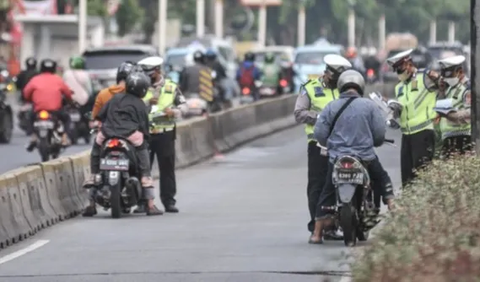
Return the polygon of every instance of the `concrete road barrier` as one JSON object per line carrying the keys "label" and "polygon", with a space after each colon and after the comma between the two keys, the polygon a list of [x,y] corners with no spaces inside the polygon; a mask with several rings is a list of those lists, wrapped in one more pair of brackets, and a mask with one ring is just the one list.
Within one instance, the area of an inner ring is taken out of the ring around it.
{"label": "concrete road barrier", "polygon": [[[90,172],[89,161],[89,151],[77,155],[66,157],[32,166],[15,170],[0,176],[0,248],[4,248],[58,222],[78,215],[87,203],[87,192],[80,187]],[[293,114],[296,98],[295,94],[263,101],[250,105],[242,106],[204,118],[198,118],[186,121],[179,124],[176,131],[176,167],[184,167],[194,164],[211,157],[218,153],[229,151],[249,141],[295,125]],[[156,163],[153,168],[154,176],[158,176],[159,172]],[[366,93],[374,90],[369,86]]]}

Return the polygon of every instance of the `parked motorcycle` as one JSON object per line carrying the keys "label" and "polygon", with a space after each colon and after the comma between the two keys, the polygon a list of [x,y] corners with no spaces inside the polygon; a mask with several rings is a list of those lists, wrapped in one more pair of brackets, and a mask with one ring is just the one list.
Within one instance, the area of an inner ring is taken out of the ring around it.
{"label": "parked motorcycle", "polygon": [[37,148],[41,157],[42,162],[48,161],[50,158],[55,159],[59,156],[62,150],[62,135],[64,131],[64,127],[62,122],[57,118],[47,111],[42,110],[36,114],[34,122],[34,133],[37,137]]}
{"label": "parked motorcycle", "polygon": [[100,176],[95,180],[94,197],[95,202],[101,206],[106,210],[111,209],[111,218],[120,218],[122,213],[126,214],[130,213],[132,207],[138,203],[142,196],[142,189],[140,181],[141,177],[137,158],[135,152],[135,148],[126,140],[118,138],[110,138],[105,141],[102,147],[100,166]]}
{"label": "parked motorcycle", "polygon": [[82,138],[86,144],[90,144],[91,137],[87,119],[82,115],[80,109],[77,107],[71,106],[67,106],[66,110],[70,117],[70,124],[69,137],[71,141],[72,145],[76,145],[78,143],[78,139]]}
{"label": "parked motorcycle", "polygon": [[[342,229],[343,233],[343,239],[346,246],[356,246],[357,240],[366,241],[369,235],[369,231],[378,223],[377,217],[378,213],[374,201],[375,196],[371,187],[370,179],[368,171],[362,160],[354,156],[346,155],[337,158],[334,164],[334,168],[332,176],[333,183],[336,188],[337,203],[336,210],[336,225]],[[394,140],[390,140],[386,139],[385,142],[394,144]]]}
{"label": "parked motorcycle", "polygon": [[13,112],[11,107],[7,101],[7,90],[5,84],[0,84],[0,143],[4,143],[8,144],[11,140],[13,131]]}

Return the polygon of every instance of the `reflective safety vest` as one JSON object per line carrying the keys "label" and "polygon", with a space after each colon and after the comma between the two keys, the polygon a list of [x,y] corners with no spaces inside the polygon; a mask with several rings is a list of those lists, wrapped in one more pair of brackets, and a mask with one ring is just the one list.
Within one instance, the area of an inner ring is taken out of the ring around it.
{"label": "reflective safety vest", "polygon": [[[440,122],[440,128],[442,136],[442,140],[449,137],[460,136],[471,136],[471,123],[461,124],[456,123],[452,122],[445,118],[442,118]],[[446,98],[453,99],[453,108],[460,110],[466,109],[469,107],[465,105],[464,99],[468,89],[463,83],[459,83],[454,87],[449,87],[447,91]]]}
{"label": "reflective safety vest", "polygon": [[436,99],[436,93],[428,91],[424,84],[424,74],[419,72],[407,83],[402,82],[398,83],[395,88],[396,97],[399,103],[403,104],[403,109],[401,113],[400,120],[401,130],[403,134],[409,135],[417,133],[424,130],[434,130],[433,120],[436,118],[437,114],[433,109],[435,107]]}
{"label": "reflective safety vest", "polygon": [[[304,87],[310,99],[311,107],[310,105],[310,110],[320,113],[326,106],[330,102],[336,99],[338,99],[339,95],[338,89],[333,89],[325,88],[323,81],[319,79],[314,79],[316,80],[311,80],[306,83],[303,87]],[[306,135],[307,133],[307,138],[308,142],[315,140],[314,133],[314,126],[306,124],[305,129]]]}
{"label": "reflective safety vest", "polygon": [[[150,133],[155,134],[173,130],[175,126],[175,119],[164,115],[164,110],[170,107],[174,104],[177,85],[172,81],[167,79],[164,84],[160,91],[160,96],[159,94],[157,105],[152,105],[149,114],[149,121],[154,123],[153,128],[150,128]],[[150,88],[143,100],[147,102],[155,96]]]}

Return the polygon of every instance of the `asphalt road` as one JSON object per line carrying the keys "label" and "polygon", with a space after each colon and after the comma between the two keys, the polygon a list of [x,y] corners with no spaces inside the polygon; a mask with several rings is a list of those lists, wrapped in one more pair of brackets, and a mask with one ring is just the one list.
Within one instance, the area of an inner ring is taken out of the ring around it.
{"label": "asphalt road", "polygon": [[[102,211],[94,218],[75,218],[43,231],[37,235],[0,253],[0,281],[21,282],[135,281],[140,282],[160,281],[165,282],[195,281],[221,282],[226,281],[319,282],[328,277],[333,281],[339,281],[348,271],[345,255],[348,250],[342,242],[327,242],[323,245],[309,245],[306,225],[308,218],[306,195],[306,142],[302,127],[296,127],[253,142],[219,159],[178,171],[178,200],[179,214],[167,214],[157,217],[131,215],[118,220],[110,219],[108,213]],[[399,149],[386,145],[378,150],[384,166],[390,173],[396,185],[400,183],[399,172]],[[398,134],[388,135],[399,143]]]}

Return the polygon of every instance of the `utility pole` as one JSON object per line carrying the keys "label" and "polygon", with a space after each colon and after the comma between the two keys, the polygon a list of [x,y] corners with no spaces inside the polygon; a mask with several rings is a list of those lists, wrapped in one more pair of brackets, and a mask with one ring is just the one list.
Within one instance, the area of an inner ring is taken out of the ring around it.
{"label": "utility pole", "polygon": [[85,51],[86,47],[87,35],[87,0],[79,0],[79,5],[78,26],[78,48],[79,54],[81,54]]}
{"label": "utility pole", "polygon": [[355,45],[355,14],[354,7],[356,3],[356,0],[348,0],[349,11],[348,18],[348,46],[350,47],[354,47]]}
{"label": "utility pole", "polygon": [[385,14],[383,14],[380,16],[378,29],[379,41],[379,51],[381,50],[385,50],[386,31],[386,25]]}
{"label": "utility pole", "polygon": [[303,46],[305,45],[306,27],[306,16],[305,5],[303,1],[300,4],[298,15],[298,38],[297,42],[298,46]]}
{"label": "utility pole", "polygon": [[259,18],[258,37],[258,41],[260,46],[263,47],[266,45],[266,40],[267,20],[267,11],[266,0],[263,0],[262,4],[260,4],[259,14]]}
{"label": "utility pole", "polygon": [[450,21],[448,25],[448,42],[450,43],[454,43],[455,39],[455,23],[454,21]]}
{"label": "utility pole", "polygon": [[167,14],[168,0],[157,0],[159,1],[158,6],[159,4],[158,17],[158,24],[159,22],[158,33],[159,31],[158,38],[159,42],[158,43],[159,53],[162,57],[163,56],[165,55],[166,45],[166,34]]}
{"label": "utility pole", "polygon": [[223,29],[224,15],[223,11],[224,7],[224,0],[215,0],[215,33],[216,37],[221,38],[223,38]]}
{"label": "utility pole", "polygon": [[479,94],[480,86],[480,80],[477,76],[477,66],[480,67],[478,60],[477,55],[480,51],[480,46],[478,46],[477,38],[480,34],[479,35],[480,29],[479,25],[480,23],[480,7],[477,7],[476,0],[470,0],[471,8],[470,7],[471,26],[471,89],[471,96],[472,114],[471,118],[472,128],[472,141],[475,142],[475,147],[477,156],[480,156],[480,92]]}
{"label": "utility pole", "polygon": [[437,40],[436,38],[437,32],[437,24],[436,20],[432,20],[430,23],[430,42],[431,44],[435,44]]}
{"label": "utility pole", "polygon": [[205,34],[205,0],[197,0],[196,3],[196,31],[197,37],[203,37]]}

